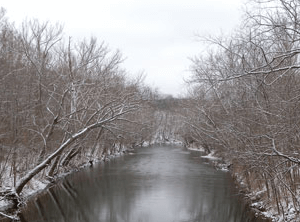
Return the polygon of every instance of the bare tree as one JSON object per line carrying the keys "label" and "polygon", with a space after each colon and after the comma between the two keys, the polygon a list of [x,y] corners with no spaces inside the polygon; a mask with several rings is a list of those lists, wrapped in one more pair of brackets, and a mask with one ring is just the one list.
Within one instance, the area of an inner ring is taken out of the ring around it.
{"label": "bare tree", "polygon": [[[61,25],[52,25],[48,22],[41,23],[37,20],[24,21],[20,31],[2,19],[1,13],[0,28],[0,87],[0,118],[1,122],[0,131],[1,150],[4,154],[0,160],[1,167],[0,175],[6,186],[11,186],[11,192],[1,189],[1,194],[5,195],[9,192],[17,200],[24,188],[33,177],[45,178],[46,174],[50,179],[60,172],[71,170],[89,161],[105,158],[107,154],[121,151],[125,147],[129,147],[146,139],[148,132],[153,134],[153,116],[150,110],[149,98],[145,98],[146,86],[143,86],[143,78],[130,79],[120,65],[123,61],[120,51],[111,52],[104,42],[98,44],[96,38],[92,38],[75,43],[70,37],[65,45]],[[13,184],[9,183],[11,177],[13,177]]]}
{"label": "bare tree", "polygon": [[274,0],[270,1],[254,1],[254,6],[246,13],[247,17],[242,29],[229,38],[219,37],[210,37],[203,39],[213,45],[213,49],[207,57],[197,57],[192,60],[192,76],[189,83],[193,89],[191,93],[186,120],[186,128],[193,139],[199,141],[202,146],[206,146],[219,152],[222,156],[233,163],[233,171],[242,176],[250,191],[259,190],[267,190],[264,194],[266,199],[273,203],[279,214],[284,215],[286,207],[292,204],[295,209],[299,210],[299,200],[297,196],[299,191],[297,187],[299,171],[299,137],[299,113],[297,108],[299,104],[298,96],[299,72],[299,5],[298,1]]}

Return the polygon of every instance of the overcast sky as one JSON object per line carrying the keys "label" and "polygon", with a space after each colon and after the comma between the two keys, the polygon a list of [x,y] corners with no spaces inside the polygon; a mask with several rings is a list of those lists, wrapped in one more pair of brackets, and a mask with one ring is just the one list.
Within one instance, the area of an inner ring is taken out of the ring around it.
{"label": "overcast sky", "polygon": [[80,39],[95,36],[100,42],[105,41],[111,49],[120,49],[125,59],[123,66],[132,75],[136,75],[142,72],[146,73],[146,83],[152,87],[159,88],[160,93],[176,95],[183,92],[184,84],[183,78],[188,76],[188,70],[191,63],[188,58],[203,53],[203,47],[201,43],[196,41],[195,34],[218,34],[232,31],[240,22],[243,0],[83,0],[79,1],[55,0],[48,1],[38,0],[1,0],[0,5],[7,10],[7,16],[11,22],[15,22],[17,27],[26,18],[37,18],[41,21],[61,22],[64,26],[65,35]]}

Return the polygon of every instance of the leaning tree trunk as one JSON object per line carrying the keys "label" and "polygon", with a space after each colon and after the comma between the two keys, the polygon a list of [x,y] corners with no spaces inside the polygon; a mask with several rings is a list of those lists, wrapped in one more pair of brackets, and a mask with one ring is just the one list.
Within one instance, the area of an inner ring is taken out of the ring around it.
{"label": "leaning tree trunk", "polygon": [[91,130],[97,127],[100,127],[101,125],[98,126],[98,123],[91,125],[90,126],[85,128],[79,132],[73,135],[72,136],[72,137],[67,140],[54,152],[49,156],[46,159],[31,170],[16,183],[15,190],[16,194],[20,194],[26,184],[36,175],[40,172],[46,167],[47,167],[50,162],[56,157],[62,153],[64,149],[65,149],[77,139],[83,136]]}
{"label": "leaning tree trunk", "polygon": [[25,185],[36,175],[49,165],[52,160],[59,155],[70,145],[78,139],[84,136],[90,131],[96,128],[102,127],[105,124],[111,122],[115,120],[119,117],[133,110],[134,109],[131,109],[123,111],[123,109],[121,109],[119,113],[110,117],[110,118],[100,121],[102,122],[97,122],[88,126],[80,131],[74,134],[68,139],[55,151],[42,162],[35,167],[31,170],[24,176],[18,181],[15,187],[15,194],[17,195],[21,193]]}

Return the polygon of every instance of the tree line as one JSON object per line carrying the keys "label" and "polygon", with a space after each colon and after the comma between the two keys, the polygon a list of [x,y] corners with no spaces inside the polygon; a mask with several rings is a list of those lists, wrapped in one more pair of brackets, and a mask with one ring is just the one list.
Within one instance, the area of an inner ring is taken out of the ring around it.
{"label": "tree line", "polygon": [[11,195],[16,199],[33,177],[43,177],[51,180],[58,174],[98,159],[105,159],[107,155],[122,151],[124,147],[133,147],[151,139],[155,132],[154,109],[150,102],[155,98],[156,92],[143,83],[143,77],[130,78],[122,66],[123,59],[120,51],[111,51],[106,43],[97,41],[94,37],[76,42],[70,37],[66,38],[63,33],[63,27],[59,24],[52,24],[48,22],[41,22],[35,19],[24,20],[19,29],[7,19],[5,9],[2,8],[0,14],[0,179],[0,187],[8,186],[8,191],[2,190],[2,195]]}
{"label": "tree line", "polygon": [[290,208],[299,213],[300,209],[299,190],[300,179],[299,175],[300,153],[300,62],[299,58],[300,48],[300,2],[296,0],[254,0],[249,2],[241,27],[229,36],[214,36],[198,37],[204,42],[208,43],[209,49],[206,55],[197,56],[192,59],[191,75],[188,80],[189,88],[188,98],[182,103],[185,108],[181,110],[184,122],[181,134],[186,144],[195,143],[202,146],[209,153],[212,149],[232,163],[232,171],[239,176],[248,191],[259,192],[264,201],[260,209],[268,209],[274,205],[278,215],[284,216]]}
{"label": "tree line", "polygon": [[300,41],[300,3],[296,0],[251,0],[240,28],[229,36],[209,37],[198,37],[210,46],[208,53],[192,58],[191,75],[187,81],[189,92],[185,98],[175,99],[171,97],[161,98],[155,91],[144,85],[142,76],[132,80],[121,66],[123,59],[119,51],[111,51],[104,42],[98,42],[96,38],[85,39],[75,43],[72,38],[64,38],[62,25],[26,19],[18,30],[6,17],[4,8],[0,14],[0,177],[0,186],[4,185],[7,177],[12,178],[10,186],[15,188],[6,193],[16,197],[34,176],[52,178],[56,175],[90,161],[103,158],[109,154],[121,151],[123,147],[134,147],[158,138],[165,142],[175,137],[181,139],[185,145],[194,144],[201,146],[209,153],[213,150],[230,162],[233,175],[237,175],[248,191],[258,192],[263,201],[261,209],[269,209],[274,205],[278,214],[285,216],[287,208],[300,212],[299,192],[300,175],[300,88],[299,65]]}

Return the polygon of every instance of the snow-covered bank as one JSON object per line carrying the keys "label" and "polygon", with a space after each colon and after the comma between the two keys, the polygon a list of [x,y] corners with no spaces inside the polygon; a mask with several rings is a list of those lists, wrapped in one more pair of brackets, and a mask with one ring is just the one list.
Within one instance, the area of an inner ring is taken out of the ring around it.
{"label": "snow-covered bank", "polygon": [[213,164],[215,168],[219,170],[228,171],[231,165],[231,164],[224,163],[222,160],[222,158],[216,156],[214,151],[208,154],[205,153],[205,149],[201,147],[188,147],[187,149],[191,151],[196,151],[201,152],[204,154],[200,157],[202,158],[210,160],[212,164]]}
{"label": "snow-covered bank", "polygon": [[[276,203],[272,203],[267,199],[266,195],[267,191],[266,188],[260,189],[250,188],[246,186],[246,182],[244,178],[240,175],[236,173],[234,174],[231,172],[239,188],[244,194],[245,197],[249,203],[250,207],[254,210],[255,210],[256,214],[259,217],[268,218],[270,221],[275,222],[298,222],[300,221],[299,212],[296,211],[294,207],[289,204],[284,203],[280,206],[284,209],[285,214],[278,214],[278,210],[276,206]],[[288,202],[291,203],[292,200]]]}
{"label": "snow-covered bank", "polygon": [[276,216],[276,212],[273,208],[265,209],[264,202],[260,199],[264,191],[255,191],[249,192],[245,187],[245,183],[242,179],[242,177],[237,174],[233,173],[230,169],[231,169],[232,164],[227,162],[222,158],[216,155],[214,151],[208,154],[206,154],[204,149],[200,147],[201,148],[195,147],[188,147],[187,149],[191,151],[197,151],[202,153],[201,158],[207,159],[211,161],[212,165],[218,170],[223,170],[221,171],[229,172],[232,176],[234,180],[237,185],[239,191],[244,195],[244,199],[245,203],[249,206],[250,210],[260,221],[273,222],[293,222],[297,221],[295,215],[296,217],[294,210],[292,209],[289,210],[290,214],[285,216],[285,221],[282,216]]}
{"label": "snow-covered bank", "polygon": [[[14,177],[10,175],[10,169],[8,168],[3,172],[2,179],[2,185],[0,188],[0,194],[4,194],[2,195],[0,197],[0,211],[4,211],[8,208],[14,207],[13,206],[13,202],[5,194],[8,194],[12,189],[13,191],[14,183]],[[36,194],[45,189],[50,182],[44,178],[45,179],[38,178],[34,178],[27,184],[19,197],[23,200],[25,200],[31,196]]]}
{"label": "snow-covered bank", "polygon": [[[69,167],[62,168],[61,172],[52,178],[48,178],[42,174],[36,176],[36,177],[32,178],[30,182],[25,186],[23,190],[19,196],[20,205],[16,208],[12,200],[5,194],[10,192],[13,188],[14,180],[9,173],[9,169],[7,169],[3,177],[2,177],[4,185],[0,187],[0,194],[4,194],[0,198],[0,218],[6,218],[16,220],[18,220],[17,214],[21,205],[26,204],[27,200],[39,194],[45,190],[52,186],[59,181],[65,178],[66,176],[79,171],[87,167],[91,167],[95,163],[108,162],[113,159],[128,154],[132,154],[133,149],[129,148],[122,148],[119,152],[113,153],[109,153],[106,155],[101,156],[101,158],[89,158],[83,163],[77,166]],[[12,208],[13,214],[6,212],[11,211]]]}
{"label": "snow-covered bank", "polygon": [[203,152],[204,154],[205,150],[201,147],[187,147],[188,150],[195,151]]}

